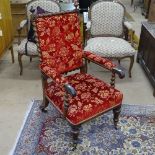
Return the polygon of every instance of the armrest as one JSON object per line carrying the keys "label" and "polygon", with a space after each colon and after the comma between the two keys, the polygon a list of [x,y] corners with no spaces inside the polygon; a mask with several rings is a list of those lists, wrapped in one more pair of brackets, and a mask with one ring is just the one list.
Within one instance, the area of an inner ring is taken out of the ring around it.
{"label": "armrest", "polygon": [[109,70],[113,73],[119,74],[117,75],[121,78],[124,78],[125,76],[124,72],[120,69],[116,67],[116,65],[110,60],[106,58],[104,58],[100,56],[95,54],[88,51],[84,51],[83,57],[88,60],[95,63],[96,64],[100,65],[100,66]]}
{"label": "armrest", "polygon": [[132,25],[132,24],[127,21],[126,22],[125,20],[124,25],[128,30],[133,30]]}
{"label": "armrest", "polygon": [[76,96],[76,92],[74,88],[70,85],[68,83],[67,79],[60,74],[53,68],[48,67],[46,64],[40,64],[40,66],[39,66],[41,71],[47,76],[52,79],[57,83],[64,87],[66,92],[70,94],[70,95],[74,97]]}
{"label": "armrest", "polygon": [[87,29],[85,30],[90,30],[91,25],[91,21],[87,21],[86,26]]}
{"label": "armrest", "polygon": [[86,28],[85,30],[87,31],[90,30],[91,24],[91,22],[88,17],[88,12],[83,12],[83,22]]}
{"label": "armrest", "polygon": [[18,28],[16,29],[19,31],[20,31],[27,25],[28,21],[26,18],[24,21],[23,19],[20,23]]}
{"label": "armrest", "polygon": [[121,79],[125,77],[125,74],[121,69],[117,68],[114,67],[112,70],[113,73],[118,74],[119,78]]}
{"label": "armrest", "polygon": [[20,23],[18,29],[17,27],[18,35],[18,46],[21,42],[21,32],[23,28],[27,25],[28,21],[29,20],[24,19],[26,20],[22,20]]}
{"label": "armrest", "polygon": [[41,71],[46,75],[57,83],[60,84],[65,85],[65,83],[67,83],[66,79],[53,68],[50,68],[48,65],[44,64],[40,64],[40,66],[39,66]]}
{"label": "armrest", "polygon": [[112,61],[106,58],[104,58],[89,51],[84,51],[83,56],[84,58],[101,66],[111,71],[112,71],[113,68],[117,66],[116,65],[112,63]]}
{"label": "armrest", "polygon": [[129,41],[133,47],[134,43],[133,40],[135,31],[133,29],[132,24],[127,21],[124,22],[125,34],[125,40]]}

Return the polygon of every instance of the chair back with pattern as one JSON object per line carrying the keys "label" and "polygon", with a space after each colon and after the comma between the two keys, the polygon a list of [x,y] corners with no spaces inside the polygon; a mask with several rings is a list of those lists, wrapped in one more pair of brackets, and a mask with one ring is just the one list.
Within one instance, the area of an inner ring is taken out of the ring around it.
{"label": "chair back with pattern", "polygon": [[77,12],[70,12],[66,13],[59,13],[48,15],[41,15],[36,18],[35,22],[37,34],[37,36],[39,43],[39,51],[41,56],[40,59],[41,63],[46,63],[47,66],[55,69],[57,72],[62,73],[70,71],[78,68],[82,66],[82,41],[80,31],[80,24],[79,17]]}
{"label": "chair back with pattern", "polygon": [[96,2],[95,2],[91,5],[90,10],[91,30],[90,28],[90,31],[92,36],[114,36],[119,37],[123,35],[123,27],[124,17],[125,9],[123,5],[119,3],[115,2],[103,1],[98,1]]}
{"label": "chair back with pattern", "polygon": [[34,15],[35,13],[36,15],[36,9],[38,6],[47,12],[53,13],[58,12],[60,12],[61,8],[58,2],[57,2],[53,0],[34,0],[30,1],[27,5],[26,8],[28,23],[28,30],[30,27],[30,21],[32,12],[31,11],[33,8],[35,11]]}

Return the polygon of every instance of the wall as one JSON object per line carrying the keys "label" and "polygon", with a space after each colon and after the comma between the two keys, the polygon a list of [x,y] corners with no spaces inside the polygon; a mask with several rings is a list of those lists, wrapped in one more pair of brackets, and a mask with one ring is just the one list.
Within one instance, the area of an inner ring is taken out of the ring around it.
{"label": "wall", "polygon": [[148,21],[151,22],[155,22],[155,0],[151,0],[151,2],[149,12]]}
{"label": "wall", "polygon": [[[1,57],[5,50],[6,49],[10,47],[8,46],[10,46],[13,39],[12,28],[12,20],[10,8],[10,1],[8,0],[0,0],[0,57]],[[2,35],[1,37],[1,33],[2,31]]]}

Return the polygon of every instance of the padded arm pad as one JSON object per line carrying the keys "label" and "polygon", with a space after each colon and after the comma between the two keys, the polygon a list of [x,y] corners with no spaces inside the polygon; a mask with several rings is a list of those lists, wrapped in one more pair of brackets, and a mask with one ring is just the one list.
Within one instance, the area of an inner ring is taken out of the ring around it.
{"label": "padded arm pad", "polygon": [[23,20],[22,20],[19,25],[18,30],[22,30],[24,27],[25,26],[27,25],[28,21],[27,19]]}
{"label": "padded arm pad", "polygon": [[111,71],[114,73],[119,74],[117,75],[121,78],[124,78],[125,77],[125,73],[120,69],[116,67],[116,66],[112,61],[108,59],[95,54],[87,51],[85,51],[83,55],[84,58],[93,62]]}
{"label": "padded arm pad", "polygon": [[132,24],[127,21],[126,22],[125,20],[124,25],[128,30],[133,30],[132,25]]}
{"label": "padded arm pad", "polygon": [[39,66],[42,72],[50,78],[54,80],[55,82],[59,84],[64,85],[67,83],[68,83],[66,79],[53,68],[52,68],[45,64],[40,64],[40,66]]}
{"label": "padded arm pad", "polygon": [[112,61],[108,59],[95,54],[89,51],[84,51],[83,57],[86,59],[91,61],[111,71],[112,71],[113,68],[117,66],[112,62]]}

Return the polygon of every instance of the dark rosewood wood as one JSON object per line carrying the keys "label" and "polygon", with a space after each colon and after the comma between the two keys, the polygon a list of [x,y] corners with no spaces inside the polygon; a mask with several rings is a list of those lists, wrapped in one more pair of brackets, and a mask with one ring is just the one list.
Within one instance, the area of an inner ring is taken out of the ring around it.
{"label": "dark rosewood wood", "polygon": [[119,120],[119,116],[121,111],[121,105],[113,109],[114,119],[113,117],[115,129],[117,129],[117,124]]}
{"label": "dark rosewood wood", "polygon": [[73,142],[73,150],[75,150],[77,146],[78,142],[79,131],[80,125],[75,125],[77,126],[71,125],[72,130]]}
{"label": "dark rosewood wood", "polygon": [[44,92],[45,85],[47,80],[47,76],[43,73],[41,75],[42,79],[42,83],[43,93],[43,101],[41,105],[40,106],[40,110],[41,108],[42,112],[46,113],[47,111],[45,108],[48,106],[49,102]]}
{"label": "dark rosewood wood", "polygon": [[110,83],[113,88],[115,87],[115,73],[112,72],[111,82]]}
{"label": "dark rosewood wood", "polygon": [[[18,53],[18,61],[20,69],[20,77],[23,73],[23,67],[22,60],[22,56],[26,54],[24,54]],[[30,63],[32,60],[32,58],[37,57],[39,56],[37,55],[25,55],[30,57]],[[12,62],[14,62],[13,59],[12,57]]]}
{"label": "dark rosewood wood", "polygon": [[141,33],[140,37],[140,41],[138,50],[137,61],[143,68],[151,83],[154,89],[153,95],[155,96],[155,23],[143,22],[142,25]]}
{"label": "dark rosewood wood", "polygon": [[14,53],[12,44],[9,49],[11,50],[11,54],[12,62],[13,64],[15,62],[14,57]]}

